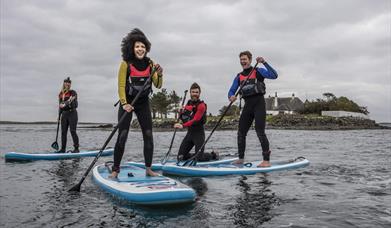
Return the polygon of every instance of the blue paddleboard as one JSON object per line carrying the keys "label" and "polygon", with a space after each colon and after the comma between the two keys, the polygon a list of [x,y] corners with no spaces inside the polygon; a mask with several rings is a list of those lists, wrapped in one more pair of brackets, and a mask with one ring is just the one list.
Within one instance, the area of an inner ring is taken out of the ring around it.
{"label": "blue paddleboard", "polygon": [[123,199],[136,204],[151,205],[173,204],[195,202],[196,192],[191,188],[179,182],[164,176],[150,177],[145,175],[145,169],[130,165],[123,165],[117,179],[108,178],[110,172],[104,165],[100,165],[93,168],[93,178],[95,181],[102,189],[116,197]]}
{"label": "blue paddleboard", "polygon": [[[55,160],[70,159],[84,157],[92,157],[96,156],[99,152],[99,150],[94,150],[96,151],[81,151],[78,153],[35,153],[30,154],[26,153],[11,152],[7,152],[5,155],[5,160],[8,161],[23,161],[44,160]],[[102,152],[101,156],[109,156],[113,154],[114,150],[114,149],[110,148],[112,149],[107,149]]]}
{"label": "blue paddleboard", "polygon": [[[197,162],[197,166],[212,166],[220,164],[228,164],[238,160],[237,156],[236,158],[232,158],[226,159],[216,160],[205,162]],[[132,165],[142,168],[145,168],[145,163],[143,162],[134,162],[130,161],[125,164]],[[158,171],[162,170],[162,169],[164,165],[160,163],[153,163],[151,167],[152,169],[153,170]],[[170,160],[166,162],[165,165],[176,165],[176,161],[174,160]],[[183,165],[183,162],[181,162],[177,165]]]}
{"label": "blue paddleboard", "polygon": [[249,175],[258,173],[262,173],[278,171],[286,170],[295,169],[307,166],[310,162],[304,158],[296,159],[290,161],[272,162],[270,167],[265,167],[261,168],[256,166],[262,161],[249,162],[244,165],[222,164],[211,166],[187,166],[167,165],[163,166],[163,174],[175,175],[180,176],[213,176],[236,175]]}

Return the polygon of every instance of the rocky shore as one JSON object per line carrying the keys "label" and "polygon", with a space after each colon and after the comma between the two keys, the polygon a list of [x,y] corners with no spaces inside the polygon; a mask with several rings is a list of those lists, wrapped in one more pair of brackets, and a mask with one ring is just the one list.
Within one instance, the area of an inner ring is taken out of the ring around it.
{"label": "rocky shore", "polygon": [[[391,129],[391,128],[377,124],[376,122],[372,120],[353,117],[338,117],[340,118],[321,116],[293,115],[279,115],[275,116],[268,116],[266,127],[268,129],[281,129],[304,130],[343,130],[366,129]],[[236,130],[238,127],[239,118],[228,117],[223,119],[218,128],[218,130]],[[153,119],[153,126],[155,129],[164,130],[172,129],[173,124],[175,123],[175,119]],[[205,126],[207,130],[211,130],[215,125],[219,118],[217,117],[208,117],[208,120]],[[138,120],[133,120],[131,127],[134,128],[139,128]]]}

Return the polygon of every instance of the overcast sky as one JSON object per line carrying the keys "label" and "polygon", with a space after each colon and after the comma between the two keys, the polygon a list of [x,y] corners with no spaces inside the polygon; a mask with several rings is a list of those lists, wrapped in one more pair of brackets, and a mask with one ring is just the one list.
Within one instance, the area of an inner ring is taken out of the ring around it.
{"label": "overcast sky", "polygon": [[79,94],[79,122],[115,122],[117,109],[112,106],[118,100],[117,89],[117,73],[121,59],[120,44],[123,37],[136,26],[145,32],[152,44],[149,56],[164,67],[164,89],[175,90],[180,94],[195,81],[201,85],[203,98],[208,104],[208,111],[214,114],[224,105],[228,105],[227,92],[234,77],[241,69],[238,56],[239,51],[249,50],[256,56],[263,56],[279,73],[279,79],[266,81],[267,95],[289,96],[293,93],[303,100],[321,98],[323,93],[330,92],[338,96],[345,96],[368,108],[371,118],[379,122],[391,120],[391,0],[368,1],[346,0],[324,1],[268,1],[224,0],[220,1],[200,0],[188,1],[158,0],[122,1],[70,0],[66,1],[40,0],[31,1],[1,0],[1,67],[0,120],[29,121],[56,120],[57,110],[57,96],[64,78],[70,76],[72,80],[72,86]]}

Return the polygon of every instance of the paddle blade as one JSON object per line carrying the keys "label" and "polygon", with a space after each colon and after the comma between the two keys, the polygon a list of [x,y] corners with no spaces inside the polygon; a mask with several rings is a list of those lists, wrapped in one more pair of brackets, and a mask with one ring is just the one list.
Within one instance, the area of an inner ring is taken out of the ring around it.
{"label": "paddle blade", "polygon": [[165,165],[166,161],[167,163],[167,158],[166,157],[162,159],[161,164],[164,165]]}
{"label": "paddle blade", "polygon": [[68,190],[68,192],[80,192],[81,183],[79,183],[73,186],[73,187]]}
{"label": "paddle blade", "polygon": [[59,150],[59,146],[57,142],[58,141],[54,142],[53,142],[51,146],[54,150],[58,151]]}

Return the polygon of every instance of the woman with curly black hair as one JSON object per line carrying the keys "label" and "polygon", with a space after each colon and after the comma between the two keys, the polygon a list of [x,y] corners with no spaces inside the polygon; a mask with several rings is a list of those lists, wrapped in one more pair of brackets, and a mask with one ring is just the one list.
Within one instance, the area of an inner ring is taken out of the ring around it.
{"label": "woman with curly black hair", "polygon": [[[135,28],[123,38],[121,46],[122,56],[123,61],[121,62],[118,75],[118,91],[120,102],[120,106],[118,112],[118,119],[120,119],[124,112],[128,112],[128,114],[122,123],[119,124],[119,131],[114,150],[114,162],[111,177],[115,179],[120,171],[120,165],[124,152],[130,125],[132,118],[132,110],[136,113],[138,121],[142,130],[144,145],[144,155],[146,171],[146,175],[151,176],[157,176],[158,174],[152,171],[151,168],[154,148],[152,130],[152,120],[149,99],[149,95],[152,91],[152,84],[157,88],[161,88],[162,84],[162,77],[163,68],[158,64],[154,63],[151,59],[146,56],[152,46],[150,42],[141,30]],[[134,106],[130,105],[136,94],[142,89],[141,95],[136,102]],[[144,84],[151,74],[152,79],[151,82],[143,89]],[[152,69],[155,69],[153,76]]]}

